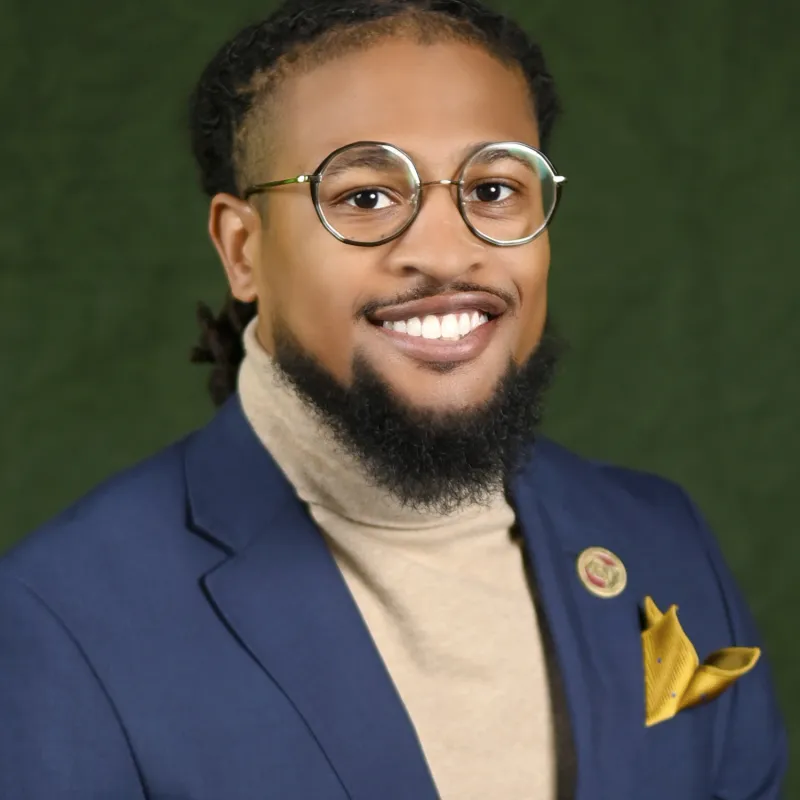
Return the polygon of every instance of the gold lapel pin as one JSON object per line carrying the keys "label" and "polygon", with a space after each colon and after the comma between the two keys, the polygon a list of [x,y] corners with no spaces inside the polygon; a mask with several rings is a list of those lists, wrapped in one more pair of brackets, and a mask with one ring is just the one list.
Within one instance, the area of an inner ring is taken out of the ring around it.
{"label": "gold lapel pin", "polygon": [[578,575],[585,588],[593,594],[602,598],[612,598],[620,595],[627,585],[627,574],[624,564],[613,552],[601,547],[590,547],[581,552],[576,563]]}

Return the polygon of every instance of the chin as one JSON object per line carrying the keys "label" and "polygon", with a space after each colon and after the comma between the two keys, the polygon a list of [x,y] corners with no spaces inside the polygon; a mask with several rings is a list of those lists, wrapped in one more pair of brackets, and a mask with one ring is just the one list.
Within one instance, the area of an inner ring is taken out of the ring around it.
{"label": "chin", "polygon": [[454,375],[450,378],[444,375],[431,376],[435,379],[419,379],[413,387],[403,386],[394,386],[394,392],[406,403],[415,409],[445,414],[456,411],[478,411],[493,395],[497,388],[497,382],[490,385],[477,385],[476,380],[456,380]]}

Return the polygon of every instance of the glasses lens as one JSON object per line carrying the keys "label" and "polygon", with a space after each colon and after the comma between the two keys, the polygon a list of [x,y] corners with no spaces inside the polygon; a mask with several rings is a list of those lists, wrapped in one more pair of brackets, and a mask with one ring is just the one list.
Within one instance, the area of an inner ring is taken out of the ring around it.
{"label": "glasses lens", "polygon": [[413,216],[418,202],[419,181],[413,165],[401,152],[387,145],[355,145],[342,151],[331,159],[322,172],[318,186],[317,197],[320,210],[327,224],[343,239],[360,243],[376,243],[388,239],[402,229]]}
{"label": "glasses lens", "polygon": [[496,242],[509,243],[531,239],[545,228],[555,208],[557,191],[554,172],[545,157],[533,148],[515,143],[496,143],[482,148],[468,162],[463,172],[460,196],[465,218],[478,234]]}

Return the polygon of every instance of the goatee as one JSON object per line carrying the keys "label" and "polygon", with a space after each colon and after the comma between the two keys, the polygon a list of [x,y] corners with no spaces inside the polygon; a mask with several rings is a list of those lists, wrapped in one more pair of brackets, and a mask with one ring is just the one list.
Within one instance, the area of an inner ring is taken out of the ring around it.
{"label": "goatee", "polygon": [[449,514],[468,504],[486,504],[498,491],[502,491],[532,444],[542,419],[545,395],[552,382],[559,358],[565,347],[548,317],[538,347],[521,367],[511,360],[491,399],[473,409],[446,412],[416,409],[399,397],[363,357],[356,355],[353,362],[353,380],[349,388],[342,385],[302,347],[284,325],[276,324],[274,331],[275,362],[283,376],[325,424],[340,448],[358,460],[373,483],[391,493],[402,505],[424,512]]}

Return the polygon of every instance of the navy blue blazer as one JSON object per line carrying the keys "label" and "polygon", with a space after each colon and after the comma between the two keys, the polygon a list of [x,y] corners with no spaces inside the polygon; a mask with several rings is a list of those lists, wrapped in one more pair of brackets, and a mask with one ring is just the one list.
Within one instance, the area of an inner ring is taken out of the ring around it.
{"label": "navy blue blazer", "polygon": [[[333,558],[303,505],[249,427],[234,397],[206,427],[110,481],[23,541],[0,560],[0,799],[16,800],[432,800],[438,796],[413,726]],[[702,657],[721,647],[760,645],[754,623],[711,534],[682,490],[658,477],[590,463],[543,439],[509,491],[524,539],[538,602],[547,622],[575,759],[573,785],[561,794],[581,800],[772,800],[777,797],[788,756],[766,658],[717,699],[649,728],[645,722],[640,606],[647,594],[663,609],[678,603],[681,623]],[[604,600],[589,593],[577,578],[576,556],[594,544],[613,550],[627,565],[628,586],[619,597]]]}

